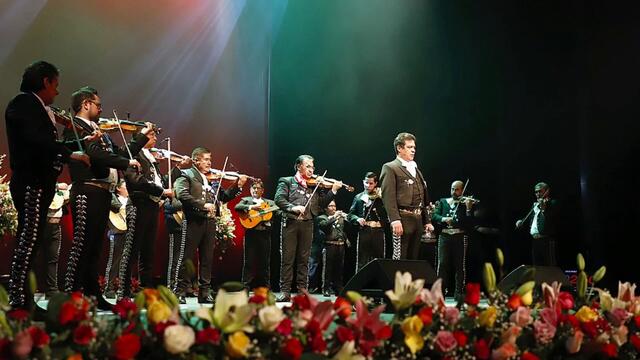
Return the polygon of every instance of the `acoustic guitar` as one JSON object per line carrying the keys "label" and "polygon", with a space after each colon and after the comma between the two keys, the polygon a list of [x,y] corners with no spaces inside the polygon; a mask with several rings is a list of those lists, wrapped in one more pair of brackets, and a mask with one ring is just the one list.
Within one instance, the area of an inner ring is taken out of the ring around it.
{"label": "acoustic guitar", "polygon": [[124,232],[127,230],[126,213],[126,206],[122,206],[118,212],[110,211],[109,216],[109,225],[111,229],[120,232]]}
{"label": "acoustic guitar", "polygon": [[247,212],[239,212],[239,216],[241,225],[246,228],[250,229],[255,227],[262,222],[271,220],[274,211],[279,210],[279,206],[271,206],[265,201],[260,205],[260,209],[256,210],[250,210]]}

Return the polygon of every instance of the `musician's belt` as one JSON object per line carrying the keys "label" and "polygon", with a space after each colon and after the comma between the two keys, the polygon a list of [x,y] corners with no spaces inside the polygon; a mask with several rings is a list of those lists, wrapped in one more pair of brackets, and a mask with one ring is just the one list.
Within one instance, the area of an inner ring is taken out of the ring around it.
{"label": "musician's belt", "polygon": [[399,210],[400,213],[416,215],[418,216],[422,215],[422,210],[421,208],[405,207],[400,207]]}
{"label": "musician's belt", "polygon": [[93,181],[86,181],[82,183],[88,185],[89,185],[101,188],[106,190],[112,192],[115,190],[116,184],[112,183]]}
{"label": "musician's belt", "polygon": [[366,221],[364,225],[365,226],[372,228],[378,228],[382,227],[382,225],[380,221]]}
{"label": "musician's belt", "polygon": [[442,230],[442,234],[443,233],[450,235],[460,234],[464,234],[466,232],[462,229],[454,228],[448,229],[450,228],[446,228]]}
{"label": "musician's belt", "polygon": [[51,224],[55,224],[60,223],[61,219],[62,218],[56,217],[48,217],[47,220],[47,222]]}
{"label": "musician's belt", "polygon": [[336,245],[341,246],[345,244],[345,241],[325,241],[325,244],[332,245]]}

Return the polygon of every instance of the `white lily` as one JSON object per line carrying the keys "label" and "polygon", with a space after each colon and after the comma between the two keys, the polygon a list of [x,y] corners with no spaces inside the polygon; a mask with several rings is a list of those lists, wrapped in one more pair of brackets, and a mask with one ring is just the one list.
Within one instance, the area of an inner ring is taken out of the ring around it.
{"label": "white lily", "polygon": [[220,289],[217,294],[213,314],[213,322],[220,330],[226,333],[231,333],[240,330],[247,332],[252,332],[252,327],[248,325],[253,315],[254,309],[248,302],[248,296],[246,291],[230,292]]}
{"label": "white lily", "polygon": [[401,273],[396,271],[394,291],[389,290],[384,292],[391,301],[396,309],[397,310],[401,310],[407,308],[413,304],[423,288],[424,284],[424,280],[420,279],[413,281],[410,272]]}

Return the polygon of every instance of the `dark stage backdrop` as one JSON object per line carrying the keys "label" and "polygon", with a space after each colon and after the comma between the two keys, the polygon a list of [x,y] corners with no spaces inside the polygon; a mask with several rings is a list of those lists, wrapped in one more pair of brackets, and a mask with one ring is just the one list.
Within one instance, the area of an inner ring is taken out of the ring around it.
{"label": "dark stage backdrop", "polygon": [[[633,191],[639,182],[637,175],[638,92],[640,52],[638,14],[633,8],[595,6],[580,1],[520,3],[499,2],[465,3],[409,0],[235,1],[149,1],[107,3],[70,1],[0,2],[0,103],[5,104],[15,94],[24,65],[37,58],[48,59],[62,69],[61,95],[57,104],[66,107],[71,90],[89,83],[100,90],[107,108],[159,123],[174,140],[174,149],[187,153],[193,145],[211,146],[218,166],[228,153],[236,168],[267,179],[267,195],[272,198],[278,176],[291,175],[294,158],[303,152],[315,156],[317,169],[359,188],[364,171],[379,171],[383,163],[394,158],[392,139],[400,131],[412,131],[418,138],[418,163],[425,174],[433,199],[445,197],[452,179],[470,179],[468,192],[481,199],[482,224],[498,229],[500,234],[475,239],[470,267],[477,269],[482,261],[492,260],[496,245],[507,251],[507,270],[529,261],[527,236],[513,231],[515,220],[525,215],[533,200],[533,185],[539,181],[549,182],[562,206],[560,243],[562,268],[574,268],[576,251],[584,252],[591,270],[605,263],[609,268],[607,279],[640,280],[629,264],[635,263],[634,232],[640,218]],[[240,278],[241,241],[214,269],[221,271],[216,281]],[[277,233],[273,237],[272,279],[277,279],[278,259]],[[6,274],[12,241],[3,243],[1,272]],[[341,193],[337,204],[344,209],[351,204],[352,194]],[[353,261],[348,262],[346,273],[351,274]],[[7,151],[3,137],[0,151]]]}
{"label": "dark stage backdrop", "polygon": [[[194,146],[206,146],[213,151],[214,167],[221,168],[225,155],[238,171],[264,178],[268,175],[267,121],[268,69],[270,52],[272,3],[268,1],[185,1],[157,0],[102,2],[69,0],[52,2],[43,1],[0,1],[0,103],[3,109],[18,90],[23,69],[32,61],[42,59],[52,62],[61,69],[60,93],[55,104],[63,108],[69,107],[71,92],[85,84],[98,88],[104,108],[103,117],[113,117],[111,109],[117,109],[121,118],[129,111],[132,120],[146,120],[154,122],[164,129],[161,137],[172,137],[172,150],[189,155]],[[236,244],[221,260],[217,253],[214,266],[216,282],[240,278],[242,253],[242,230],[238,222]],[[165,276],[167,247],[166,232],[159,231],[156,276]],[[0,274],[8,274],[13,239],[5,238],[1,245]],[[70,244],[70,219],[67,219],[63,246],[63,260]],[[4,118],[1,125],[0,153],[7,153]],[[249,196],[247,186],[242,196]],[[62,180],[69,181],[66,172]]]}

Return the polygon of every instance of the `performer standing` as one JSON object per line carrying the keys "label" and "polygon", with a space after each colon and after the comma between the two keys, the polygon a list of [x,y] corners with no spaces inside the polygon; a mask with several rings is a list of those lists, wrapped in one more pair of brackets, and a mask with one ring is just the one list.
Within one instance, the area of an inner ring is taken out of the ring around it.
{"label": "performer standing", "polygon": [[49,207],[47,217],[47,221],[43,232],[44,244],[44,254],[46,265],[46,283],[45,296],[50,297],[59,291],[58,282],[58,265],[62,239],[62,232],[60,224],[61,219],[64,214],[68,213],[67,206],[69,199],[69,195],[68,184],[64,183],[57,183],[53,201]]}
{"label": "performer standing", "polygon": [[[126,183],[135,214],[132,241],[126,241],[119,270],[119,276],[121,283],[119,297],[132,297],[131,282],[132,264],[137,262],[139,267],[140,287],[152,287],[153,266],[158,223],[158,215],[162,197],[173,197],[173,191],[165,188],[165,181],[161,175],[158,162],[149,149],[154,147],[157,141],[157,136],[154,130],[148,133],[149,140],[141,151],[133,157],[141,164],[139,169],[128,168],[125,174]],[[179,168],[176,174],[180,174]]]}
{"label": "performer standing", "polygon": [[233,186],[225,190],[220,189],[216,200],[217,186],[221,186],[220,182],[210,185],[206,175],[211,172],[211,152],[203,147],[197,147],[192,152],[193,167],[183,171],[181,176],[175,181],[175,193],[182,204],[186,223],[186,241],[184,255],[184,261],[181,265],[180,272],[175,291],[180,298],[181,303],[186,303],[185,292],[191,281],[188,277],[185,262],[189,260],[195,264],[197,249],[199,256],[199,280],[198,303],[213,303],[213,297],[211,293],[211,283],[214,242],[216,228],[215,217],[218,212],[219,202],[228,202],[240,194],[246,181],[246,176],[240,176]]}
{"label": "performer standing", "polygon": [[331,201],[325,209],[325,214],[318,216],[317,220],[318,226],[324,235],[323,264],[323,295],[327,297],[333,295],[337,295],[341,293],[343,288],[343,274],[345,251],[345,245],[348,246],[349,242],[344,230],[346,215],[343,211],[336,210],[336,205],[335,201]]}
{"label": "performer standing", "polygon": [[[334,182],[330,191],[321,190],[307,185],[307,181],[314,177],[314,159],[309,155],[299,155],[295,162],[294,169],[297,173],[293,176],[280,178],[274,200],[283,213],[281,235],[281,256],[280,289],[282,293],[277,301],[290,301],[291,288],[293,276],[293,263],[297,262],[296,278],[298,292],[306,290],[308,285],[308,263],[313,235],[313,216],[319,215],[320,211],[329,203],[342,185],[339,181]],[[316,181],[321,182],[321,177]]]}
{"label": "performer standing", "polygon": [[[109,217],[109,228],[107,235],[109,242],[109,254],[105,272],[105,280],[106,286],[104,294],[106,298],[112,298],[116,297],[116,293],[122,284],[122,280],[119,276],[119,271],[125,242],[125,238],[130,230],[127,225],[131,222],[127,219],[127,214],[131,215],[133,212],[125,180],[120,179],[118,182],[114,193],[112,193],[111,207]],[[130,237],[134,236],[131,233]]]}
{"label": "performer standing", "polygon": [[10,101],[5,112],[7,138],[11,171],[10,190],[14,205],[18,213],[18,223],[16,244],[11,265],[9,291],[11,306],[18,307],[31,306],[34,299],[27,299],[26,281],[35,255],[40,247],[43,228],[46,222],[48,207],[54,196],[56,180],[62,168],[62,164],[72,159],[82,162],[84,167],[90,165],[88,156],[80,152],[72,152],[65,144],[58,141],[54,115],[49,107],[57,95],[59,72],[55,66],[45,61],[37,61],[28,66],[23,73],[19,94]]}
{"label": "performer standing", "polygon": [[397,155],[396,159],[383,165],[380,178],[383,202],[390,221],[393,235],[393,259],[418,259],[421,234],[426,230],[433,231],[433,227],[425,209],[429,202],[426,183],[423,176],[414,160],[416,149],[415,136],[404,132],[397,135],[394,141],[394,148]]}
{"label": "performer standing", "polygon": [[544,182],[540,182],[534,186],[534,192],[536,199],[530,212],[525,218],[516,222],[516,228],[522,228],[527,222],[529,225],[529,233],[532,238],[532,265],[557,266],[556,251],[556,214],[558,205],[556,200],[551,199],[550,193],[551,187]]}
{"label": "performer standing", "polygon": [[[69,168],[72,181],[71,199],[74,228],[74,238],[69,256],[65,278],[65,291],[69,292],[82,289],[85,295],[94,296],[98,298],[98,307],[102,309],[110,309],[110,304],[106,302],[100,293],[98,281],[98,267],[103,238],[107,225],[112,193],[118,179],[117,169],[123,171],[130,167],[141,167],[136,159],[129,159],[126,150],[115,145],[108,134],[102,134],[99,140],[85,144],[86,150],[92,161],[92,168],[83,167],[74,162],[70,163]],[[97,122],[101,113],[101,100],[96,90],[89,87],[83,87],[72,94],[72,107],[76,114],[76,120],[86,132],[98,131]],[[146,135],[152,131],[152,124],[147,123],[147,127],[133,137],[129,145],[132,154],[137,154],[148,140]],[[68,128],[65,132],[65,138],[73,139],[73,131]]]}
{"label": "performer standing", "polygon": [[[270,272],[271,232],[272,226],[270,221],[263,221],[254,227],[245,230],[244,247],[244,257],[242,277],[245,288],[250,289],[262,286],[270,288]],[[247,214],[251,210],[259,210],[265,207],[265,203],[267,208],[275,206],[275,202],[271,200],[263,198],[264,189],[262,181],[257,181],[252,184],[250,190],[251,196],[242,198],[240,202],[235,206],[235,211]]]}
{"label": "performer standing", "polygon": [[356,195],[353,200],[348,217],[349,222],[355,226],[359,226],[357,246],[356,271],[375,258],[385,258],[385,235],[383,223],[387,216],[381,197],[381,190],[378,186],[378,176],[372,172],[367,172],[363,181],[364,191]]}
{"label": "performer standing", "polygon": [[462,199],[464,182],[460,181],[454,181],[451,186],[451,197],[447,198],[443,198],[438,201],[431,219],[444,227],[443,228],[438,238],[438,255],[437,276],[443,280],[444,290],[449,289],[450,281],[450,273],[455,272],[454,298],[458,299],[464,295],[464,288],[466,280],[466,255],[469,239],[468,235],[472,227],[472,208],[474,201],[470,198]]}

